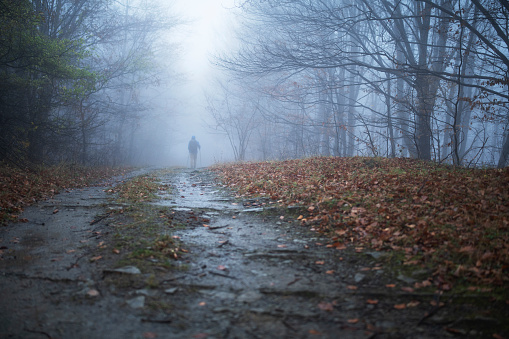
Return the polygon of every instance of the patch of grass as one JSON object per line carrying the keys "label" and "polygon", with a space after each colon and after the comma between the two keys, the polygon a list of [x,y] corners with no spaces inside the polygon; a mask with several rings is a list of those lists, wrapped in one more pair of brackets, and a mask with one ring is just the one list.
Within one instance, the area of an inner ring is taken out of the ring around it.
{"label": "patch of grass", "polygon": [[146,306],[150,309],[154,311],[161,311],[167,313],[168,313],[172,312],[175,308],[175,306],[162,300],[158,299],[149,298],[146,302]]}
{"label": "patch of grass", "polygon": [[142,175],[134,178],[110,190],[110,193],[117,193],[117,201],[121,203],[137,203],[151,201],[156,198],[156,192],[159,190],[160,186],[156,181],[156,177],[152,175]]}

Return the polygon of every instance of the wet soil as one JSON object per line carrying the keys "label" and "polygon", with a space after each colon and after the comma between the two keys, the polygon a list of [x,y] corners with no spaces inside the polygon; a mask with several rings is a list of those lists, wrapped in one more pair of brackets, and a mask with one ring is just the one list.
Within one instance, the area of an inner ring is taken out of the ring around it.
{"label": "wet soil", "polygon": [[0,338],[434,338],[451,337],[492,338],[494,334],[506,337],[508,304],[480,295],[461,296],[439,294],[431,288],[415,290],[410,287],[431,273],[421,268],[412,270],[390,266],[391,254],[352,247],[331,246],[328,241],[299,222],[296,217],[305,211],[295,208],[282,208],[267,199],[246,199],[235,195],[217,182],[213,173],[205,169],[196,171],[181,169],[152,172],[163,188],[151,203],[131,205],[118,203],[108,191],[110,186],[128,178],[115,178],[101,186],[65,191],[55,198],[28,208],[23,215],[29,222],[13,224],[0,229]]}

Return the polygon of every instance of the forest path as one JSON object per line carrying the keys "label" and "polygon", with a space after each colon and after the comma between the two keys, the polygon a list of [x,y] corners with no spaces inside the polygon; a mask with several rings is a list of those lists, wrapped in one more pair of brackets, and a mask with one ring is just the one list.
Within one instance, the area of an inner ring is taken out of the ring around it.
{"label": "forest path", "polygon": [[[179,169],[153,172],[160,184],[169,189],[160,191],[157,200],[136,206],[118,204],[106,193],[107,187],[70,190],[26,210],[27,223],[10,225],[0,230],[0,245],[2,252],[0,283],[0,337],[21,338],[395,338],[432,338],[449,336],[453,328],[464,336],[483,337],[482,329],[496,324],[495,318],[479,318],[480,325],[473,330],[465,330],[469,310],[458,312],[465,305],[442,304],[439,294],[414,292],[410,287],[418,278],[384,267],[384,253],[325,247],[325,240],[301,225],[297,218],[299,209],[280,209],[267,200],[238,198],[216,181],[214,173],[206,169],[194,170]],[[156,255],[156,250],[169,254],[169,238],[180,241],[179,259],[169,264]],[[155,239],[149,245],[144,239],[155,235]],[[134,243],[141,245],[133,250]]]}

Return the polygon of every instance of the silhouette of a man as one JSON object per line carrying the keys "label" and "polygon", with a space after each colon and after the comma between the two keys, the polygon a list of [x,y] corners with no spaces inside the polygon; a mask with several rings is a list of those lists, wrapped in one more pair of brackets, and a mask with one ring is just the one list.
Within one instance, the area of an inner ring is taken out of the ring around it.
{"label": "silhouette of a man", "polygon": [[196,139],[194,135],[188,143],[188,147],[190,159],[190,168],[195,169],[196,167],[197,154],[201,147],[199,143]]}

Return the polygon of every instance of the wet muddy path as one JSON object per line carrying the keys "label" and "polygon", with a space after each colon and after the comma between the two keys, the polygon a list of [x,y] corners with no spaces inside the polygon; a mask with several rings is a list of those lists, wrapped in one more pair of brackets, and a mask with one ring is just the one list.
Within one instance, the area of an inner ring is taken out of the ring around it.
{"label": "wet muddy path", "polygon": [[[105,186],[64,192],[55,199],[26,209],[28,223],[12,225],[0,230],[0,244],[2,251],[0,286],[1,309],[0,318],[0,337],[17,338],[433,338],[460,335],[464,337],[492,337],[490,329],[502,325],[492,314],[482,313],[478,302],[456,301],[428,290],[416,291],[410,287],[429,272],[418,270],[405,273],[385,266],[386,254],[363,249],[327,247],[327,242],[297,220],[299,209],[282,209],[267,200],[252,200],[236,197],[215,180],[213,173],[207,170],[157,171],[157,180],[168,189],[160,191],[158,198],[140,209],[154,215],[155,222],[137,222],[126,228],[125,211],[130,207],[112,202]],[[140,254],[164,243],[160,237],[152,245],[129,252],[121,249],[122,242],[135,242],[149,234],[149,228],[178,242],[184,251],[169,266],[157,258]]]}

